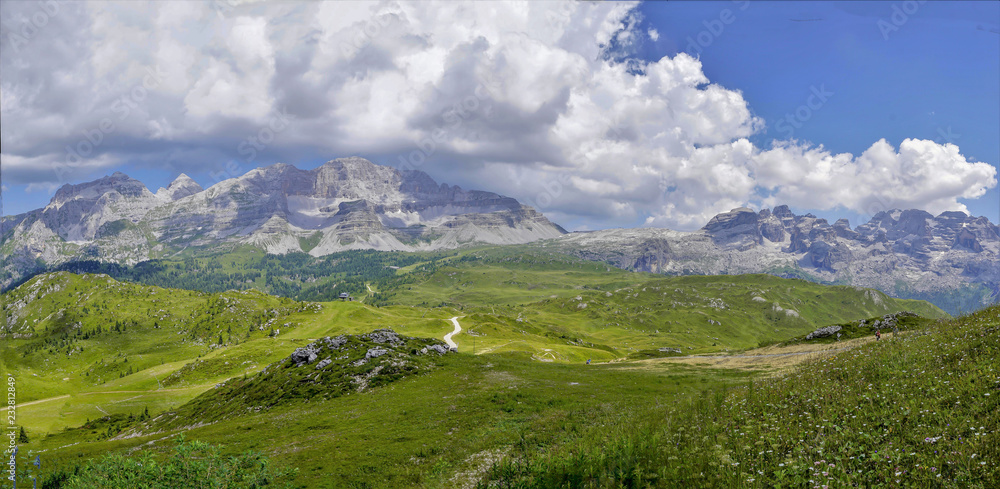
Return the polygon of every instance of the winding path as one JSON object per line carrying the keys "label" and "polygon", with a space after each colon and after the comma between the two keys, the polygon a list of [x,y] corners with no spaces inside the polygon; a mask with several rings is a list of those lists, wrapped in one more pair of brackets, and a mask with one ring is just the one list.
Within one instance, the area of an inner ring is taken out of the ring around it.
{"label": "winding path", "polygon": [[460,333],[462,329],[458,321],[459,316],[448,319],[454,324],[454,330],[450,333],[446,334],[443,339],[450,347],[457,350],[458,346],[452,339],[453,335]]}

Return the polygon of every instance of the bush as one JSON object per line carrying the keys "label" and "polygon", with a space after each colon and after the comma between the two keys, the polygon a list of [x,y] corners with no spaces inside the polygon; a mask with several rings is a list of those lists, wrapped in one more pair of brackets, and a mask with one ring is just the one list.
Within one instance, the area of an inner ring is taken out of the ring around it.
{"label": "bush", "polygon": [[175,447],[173,456],[162,462],[156,460],[150,452],[145,451],[138,457],[118,453],[110,454],[89,462],[69,477],[67,482],[54,487],[63,487],[69,489],[114,489],[123,488],[164,489],[183,488],[244,489],[279,487],[290,487],[289,482],[282,486],[275,485],[291,473],[287,469],[274,469],[266,457],[252,452],[247,452],[237,457],[220,455],[219,448],[200,441],[186,442],[181,435]]}

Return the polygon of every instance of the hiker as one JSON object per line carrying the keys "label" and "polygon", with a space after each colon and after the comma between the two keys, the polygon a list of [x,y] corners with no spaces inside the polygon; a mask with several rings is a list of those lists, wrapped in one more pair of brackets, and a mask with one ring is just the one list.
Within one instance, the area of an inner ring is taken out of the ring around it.
{"label": "hiker", "polygon": [[877,329],[875,334],[876,336],[876,340],[880,340],[881,336],[880,330]]}
{"label": "hiker", "polygon": [[589,365],[591,364],[591,359],[587,359],[586,364]]}

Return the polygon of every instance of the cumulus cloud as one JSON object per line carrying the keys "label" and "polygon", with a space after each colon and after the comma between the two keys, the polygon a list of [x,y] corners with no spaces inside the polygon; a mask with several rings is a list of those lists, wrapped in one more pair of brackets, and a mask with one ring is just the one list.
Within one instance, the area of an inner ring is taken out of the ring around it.
{"label": "cumulus cloud", "polygon": [[882,138],[860,155],[832,154],[821,146],[814,147],[793,142],[781,142],[772,149],[760,152],[755,158],[755,176],[757,183],[772,192],[764,203],[787,203],[794,206],[817,209],[846,208],[867,215],[894,208],[920,208],[935,214],[946,210],[967,210],[958,198],[971,199],[980,197],[997,184],[996,168],[986,163],[968,161],[954,144],[941,144],[927,140],[905,139],[897,150]]}
{"label": "cumulus cloud", "polygon": [[556,220],[593,228],[640,224],[688,229],[703,225],[712,215],[741,205],[787,203],[801,208],[870,210],[872,198],[893,207],[923,207],[929,210],[964,209],[958,199],[976,198],[996,184],[995,168],[966,160],[955,146],[915,140],[903,140],[898,151],[882,140],[860,155],[833,155],[822,148],[784,140],[763,151],[748,140],[765,126],[736,87],[723,87],[706,78],[700,61],[684,53],[645,63],[629,56],[645,40],[657,41],[661,33],[644,25],[634,3],[534,2],[219,2],[62,2],[31,35],[20,35],[46,3],[10,2],[3,9],[0,42],[3,180],[37,189],[100,175],[114,167],[145,166],[221,179],[273,161],[298,162],[359,154],[384,164],[426,171],[439,180],[504,193],[537,207]]}

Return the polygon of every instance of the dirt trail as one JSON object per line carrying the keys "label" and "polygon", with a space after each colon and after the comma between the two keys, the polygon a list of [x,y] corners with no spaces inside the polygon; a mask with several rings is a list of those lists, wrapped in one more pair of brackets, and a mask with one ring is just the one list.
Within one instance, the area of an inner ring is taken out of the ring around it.
{"label": "dirt trail", "polygon": [[[682,364],[715,368],[766,370],[774,369],[780,371],[807,361],[845,351],[876,340],[872,336],[837,342],[820,344],[800,344],[784,346],[771,346],[750,350],[735,354],[706,354],[642,360],[635,362],[640,368],[646,368],[664,364]],[[882,342],[892,339],[892,333],[883,334]]]}
{"label": "dirt trail", "polygon": [[451,347],[457,349],[458,345],[452,340],[452,336],[461,333],[462,329],[458,321],[459,316],[448,319],[454,324],[454,330],[450,333],[446,334],[443,339]]}
{"label": "dirt trail", "polygon": [[[41,403],[70,397],[70,395],[65,395],[49,398],[37,400],[19,404],[16,405],[16,409]],[[7,411],[9,408],[9,406],[4,406],[0,411]]]}

